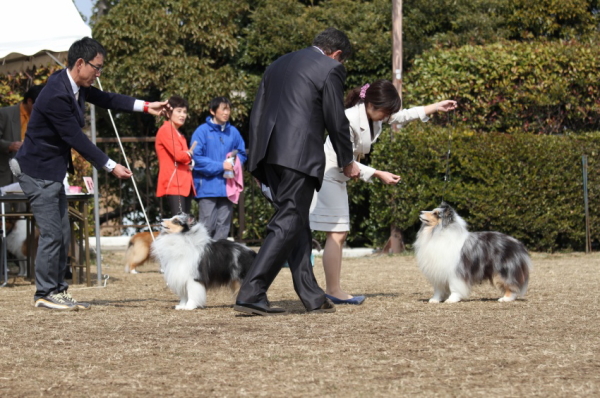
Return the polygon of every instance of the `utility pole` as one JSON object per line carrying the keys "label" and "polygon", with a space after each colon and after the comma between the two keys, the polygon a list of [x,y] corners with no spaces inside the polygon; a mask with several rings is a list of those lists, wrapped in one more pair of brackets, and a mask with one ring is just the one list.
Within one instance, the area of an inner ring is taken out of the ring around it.
{"label": "utility pole", "polygon": [[90,19],[90,21],[93,25],[97,24],[102,17],[108,14],[109,11],[112,6],[111,5],[109,0],[96,0],[93,9],[94,12]]}
{"label": "utility pole", "polygon": [[402,35],[402,0],[393,0],[392,19],[392,34],[393,42],[392,63],[393,83],[402,98],[402,68],[403,64],[402,62],[403,58]]}
{"label": "utility pole", "polygon": [[[392,19],[392,37],[393,41],[392,58],[392,66],[393,82],[402,100],[402,55],[403,51],[402,46],[402,0],[393,0]],[[390,225],[390,236],[386,244],[383,249],[383,253],[402,253],[405,249],[402,232],[395,224]],[[391,139],[394,140],[394,135],[399,129],[399,125],[396,124],[391,126]]]}

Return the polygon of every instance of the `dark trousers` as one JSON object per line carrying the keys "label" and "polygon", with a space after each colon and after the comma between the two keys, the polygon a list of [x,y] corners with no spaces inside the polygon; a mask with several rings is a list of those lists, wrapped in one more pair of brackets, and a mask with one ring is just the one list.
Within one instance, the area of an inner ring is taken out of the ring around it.
{"label": "dark trousers", "polygon": [[192,192],[190,195],[186,197],[181,195],[166,195],[165,198],[169,206],[171,213],[171,217],[181,213],[190,214],[193,194]]}
{"label": "dark trousers", "polygon": [[38,299],[54,292],[61,292],[67,290],[68,286],[64,279],[67,268],[67,258],[70,235],[70,229],[68,213],[68,206],[64,186],[61,182],[52,181],[33,178],[25,174],[19,174],[18,179],[21,187],[31,204],[31,209],[40,232],[38,247],[35,264],[35,272],[36,292],[34,298]]}
{"label": "dark trousers", "polygon": [[254,303],[266,300],[266,292],[287,259],[291,272],[295,290],[307,310],[313,310],[319,308],[325,301],[324,291],[320,288],[314,276],[310,258],[312,246],[312,237],[309,225],[309,209],[318,181],[313,177],[282,166],[266,164],[264,168],[267,185],[270,187],[276,212],[267,226],[267,236],[254,262],[241,287],[236,301]]}

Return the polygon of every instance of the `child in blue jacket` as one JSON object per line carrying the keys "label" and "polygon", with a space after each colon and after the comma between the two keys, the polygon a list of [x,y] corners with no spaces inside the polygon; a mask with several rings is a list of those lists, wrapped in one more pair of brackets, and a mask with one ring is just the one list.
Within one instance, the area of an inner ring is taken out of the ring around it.
{"label": "child in blue jacket", "polygon": [[191,143],[197,143],[193,153],[193,157],[195,164],[193,170],[193,177],[199,209],[199,221],[205,225],[212,238],[217,239],[228,238],[233,211],[233,203],[228,199],[226,191],[226,180],[223,175],[226,171],[233,171],[233,165],[227,159],[227,155],[237,149],[237,156],[243,166],[247,159],[244,140],[238,130],[228,122],[231,111],[231,103],[227,97],[217,97],[210,102],[210,110],[211,116],[206,117],[206,122],[198,127],[192,136]]}

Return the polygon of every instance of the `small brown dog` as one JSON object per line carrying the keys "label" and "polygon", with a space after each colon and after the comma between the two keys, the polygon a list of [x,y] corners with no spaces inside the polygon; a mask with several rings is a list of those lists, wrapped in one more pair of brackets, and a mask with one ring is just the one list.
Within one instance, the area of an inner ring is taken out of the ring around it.
{"label": "small brown dog", "polygon": [[153,242],[153,238],[152,235],[156,238],[161,233],[157,231],[153,231],[151,236],[151,232],[141,232],[136,234],[130,239],[125,256],[125,272],[136,274],[139,272],[135,269],[142,265],[150,259],[151,255],[150,247]]}

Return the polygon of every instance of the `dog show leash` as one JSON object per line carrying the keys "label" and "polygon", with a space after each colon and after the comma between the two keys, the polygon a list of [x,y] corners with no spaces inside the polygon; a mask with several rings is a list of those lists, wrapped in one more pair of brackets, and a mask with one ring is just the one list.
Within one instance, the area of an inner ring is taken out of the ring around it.
{"label": "dog show leash", "polygon": [[[167,191],[170,186],[174,175],[175,175],[177,186],[177,192],[179,197],[178,201],[179,209],[180,214],[184,213],[183,210],[180,190],[180,186],[178,178],[178,164],[176,160],[174,160],[174,165],[175,167],[172,175],[171,176],[167,185]],[[171,130],[171,135],[173,147],[173,156],[175,159],[175,150],[174,129],[173,124],[174,123],[170,122]],[[190,158],[193,159],[192,154],[197,143],[195,140],[190,147],[188,153],[190,154]],[[180,134],[182,133],[177,132]]]}
{"label": "dog show leash", "polygon": [[[122,154],[126,165],[127,169],[132,170],[131,168],[121,140],[120,135],[116,126],[111,110],[107,109],[108,114],[110,119]],[[146,222],[150,231],[152,230],[142,199],[137,186],[135,176],[132,174],[131,180],[138,199],[138,203],[139,203]],[[97,76],[96,80],[98,83],[99,89],[103,91],[103,89],[99,78]]]}
{"label": "dog show leash", "polygon": [[[178,201],[179,209],[179,213],[183,213],[181,196],[180,191],[180,185],[179,183],[177,169],[178,171],[178,164],[176,160],[174,160],[174,168],[175,166],[173,173],[175,176],[177,185]],[[173,149],[173,158],[176,159],[175,152],[175,148],[174,131],[173,122],[169,120],[169,123],[171,127],[171,134]],[[173,175],[171,175],[167,187],[167,191],[170,186],[173,178]],[[153,239],[154,241],[154,236]]]}

